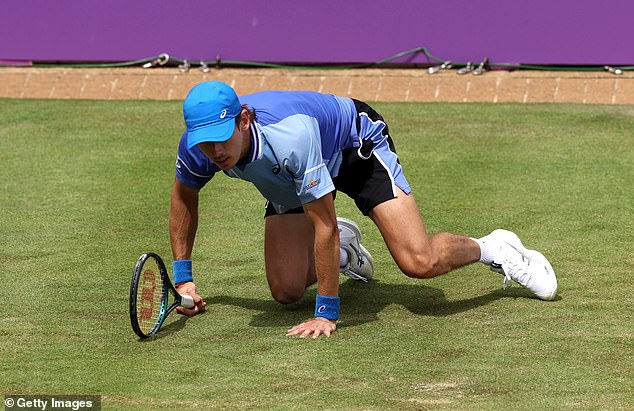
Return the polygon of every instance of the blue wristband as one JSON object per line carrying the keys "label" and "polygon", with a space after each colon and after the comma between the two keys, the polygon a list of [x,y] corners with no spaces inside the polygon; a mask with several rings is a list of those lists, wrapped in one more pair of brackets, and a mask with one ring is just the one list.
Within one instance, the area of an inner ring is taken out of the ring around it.
{"label": "blue wristband", "polygon": [[173,272],[174,282],[176,284],[184,282],[188,282],[193,281],[192,268],[192,260],[177,260],[172,263],[173,268]]}
{"label": "blue wristband", "polygon": [[315,313],[314,317],[320,317],[335,321],[339,319],[340,303],[340,297],[334,297],[324,296],[317,294],[316,298]]}

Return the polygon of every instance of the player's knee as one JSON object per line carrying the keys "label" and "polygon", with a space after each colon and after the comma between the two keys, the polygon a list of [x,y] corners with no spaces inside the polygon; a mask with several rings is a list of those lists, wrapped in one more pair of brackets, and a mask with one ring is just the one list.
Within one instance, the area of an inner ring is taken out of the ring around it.
{"label": "player's knee", "polygon": [[399,264],[401,271],[407,276],[413,278],[430,278],[438,275],[437,271],[438,265],[438,257],[434,255],[418,254],[410,256],[404,261]]}
{"label": "player's knee", "polygon": [[293,290],[281,287],[277,288],[271,288],[271,294],[274,300],[281,304],[285,305],[294,303],[298,301],[302,298],[304,293],[304,289],[298,290]]}

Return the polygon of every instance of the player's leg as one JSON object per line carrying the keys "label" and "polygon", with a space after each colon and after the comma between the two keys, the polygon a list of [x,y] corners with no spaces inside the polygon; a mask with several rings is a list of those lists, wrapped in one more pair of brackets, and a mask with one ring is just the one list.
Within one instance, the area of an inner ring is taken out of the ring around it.
{"label": "player's leg", "polygon": [[424,224],[413,197],[404,193],[399,189],[397,197],[376,206],[369,214],[379,228],[392,255],[401,270],[408,276],[419,278],[428,278],[440,275],[462,266],[478,261],[482,262],[490,266],[492,270],[505,275],[505,288],[509,286],[512,280],[533,292],[539,299],[550,300],[555,298],[558,286],[555,273],[547,258],[538,251],[525,248],[520,239],[512,232],[505,230],[494,230],[491,234],[477,240],[448,233],[441,233],[430,238],[425,231]]}
{"label": "player's leg", "polygon": [[538,298],[551,299],[556,296],[557,284],[554,272],[547,259],[539,252],[526,249],[514,233],[504,230],[496,230],[487,236],[477,240],[448,233],[443,233],[429,237],[408,183],[405,178],[386,124],[381,116],[363,102],[354,101],[358,112],[357,126],[361,147],[353,151],[344,151],[343,160],[336,183],[342,191],[352,197],[360,210],[371,217],[379,228],[394,259],[404,273],[415,278],[427,278],[436,276],[473,262],[480,261],[506,276],[505,284],[512,280],[531,290]]}
{"label": "player's leg", "polygon": [[456,268],[479,261],[480,255],[480,246],[470,238],[448,233],[442,233],[429,238],[424,223],[413,195],[407,195],[397,186],[397,197],[393,199],[382,203],[373,208],[369,215],[378,227],[392,256],[399,267],[407,276],[418,278],[430,278],[446,273]]}
{"label": "player's leg", "polygon": [[312,226],[303,213],[270,215],[265,218],[265,260],[266,274],[271,293],[274,299],[284,305],[298,301],[303,295],[306,288],[317,281],[314,260],[314,236]]}
{"label": "player's leg", "polygon": [[343,159],[336,182],[344,192],[352,197],[359,208],[363,213],[370,216],[378,227],[396,263],[406,275],[418,278],[434,277],[461,266],[478,261],[480,253],[478,244],[469,238],[445,233],[429,237],[408,183],[405,177],[389,132],[389,128],[380,114],[363,102],[355,101],[358,116],[356,124],[361,146],[358,150],[344,151]]}

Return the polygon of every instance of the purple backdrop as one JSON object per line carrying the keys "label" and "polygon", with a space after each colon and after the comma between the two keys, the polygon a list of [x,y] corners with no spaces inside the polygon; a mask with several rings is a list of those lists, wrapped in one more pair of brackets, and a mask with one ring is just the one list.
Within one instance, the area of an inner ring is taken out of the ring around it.
{"label": "purple backdrop", "polygon": [[[634,65],[634,0],[614,0],[607,2],[568,0],[481,0],[463,1],[367,0],[362,2],[339,0],[300,1],[284,0],[244,0],[240,2],[221,2],[209,0],[4,0],[0,17],[0,60],[125,61],[152,57],[164,52],[179,58],[193,60],[214,60],[218,54],[225,60],[267,62],[375,62],[406,50],[425,46],[436,57],[459,62],[478,61],[485,57],[497,63],[594,65],[599,64]],[[422,55],[400,61],[428,62]]]}

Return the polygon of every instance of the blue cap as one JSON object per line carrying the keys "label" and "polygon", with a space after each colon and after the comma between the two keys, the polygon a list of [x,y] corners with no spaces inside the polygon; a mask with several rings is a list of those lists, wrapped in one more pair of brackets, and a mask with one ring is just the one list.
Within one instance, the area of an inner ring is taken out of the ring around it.
{"label": "blue cap", "polygon": [[188,138],[187,144],[190,149],[201,142],[222,142],[228,140],[233,134],[235,123],[235,117],[239,115],[242,109],[240,102],[234,90],[225,83],[217,81],[210,81],[200,83],[191,89],[186,98],[183,106],[184,118],[187,126]]}

